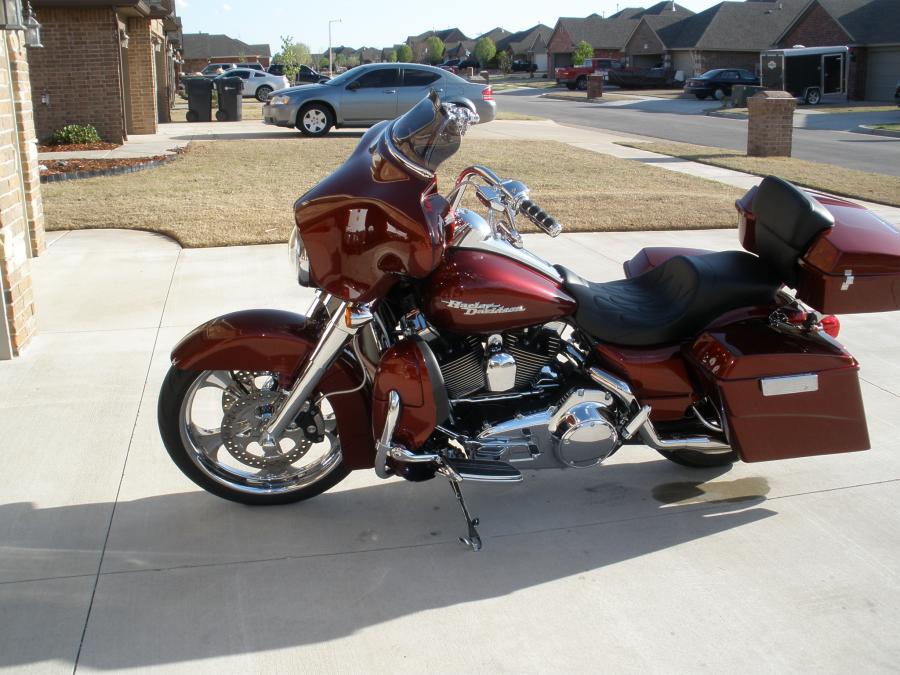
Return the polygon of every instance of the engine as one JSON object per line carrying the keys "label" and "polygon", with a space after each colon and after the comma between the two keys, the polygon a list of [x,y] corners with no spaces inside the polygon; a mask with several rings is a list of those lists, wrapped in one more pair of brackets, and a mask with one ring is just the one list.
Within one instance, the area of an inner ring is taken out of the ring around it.
{"label": "engine", "polygon": [[485,342],[474,336],[459,339],[456,343],[447,342],[436,352],[445,384],[452,400],[479,394],[496,394],[529,390],[538,382],[543,370],[554,363],[560,350],[561,340],[558,332],[548,327],[542,327],[511,333],[490,335]]}

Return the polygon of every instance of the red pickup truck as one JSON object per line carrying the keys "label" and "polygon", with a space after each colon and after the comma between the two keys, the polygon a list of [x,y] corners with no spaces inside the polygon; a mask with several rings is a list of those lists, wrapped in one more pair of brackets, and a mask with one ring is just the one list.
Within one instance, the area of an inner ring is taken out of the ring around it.
{"label": "red pickup truck", "polygon": [[612,69],[616,69],[621,67],[621,62],[615,59],[605,58],[593,58],[584,61],[581,66],[572,66],[555,68],[555,77],[557,85],[564,85],[571,90],[577,89],[582,90],[587,90],[587,76],[598,71],[607,80],[607,72]]}

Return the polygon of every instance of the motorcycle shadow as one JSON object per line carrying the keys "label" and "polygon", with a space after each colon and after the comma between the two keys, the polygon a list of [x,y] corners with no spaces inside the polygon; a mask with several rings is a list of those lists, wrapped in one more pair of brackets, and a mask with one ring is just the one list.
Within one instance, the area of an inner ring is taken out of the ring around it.
{"label": "motorcycle shadow", "polygon": [[[560,596],[569,597],[586,574],[603,576],[606,569],[765,519],[776,513],[761,506],[767,488],[763,479],[729,481],[723,470],[685,470],[664,461],[610,464],[594,470],[530,473],[519,486],[464,485],[471,510],[481,517],[485,549],[474,555],[455,540],[464,530],[463,520],[444,480],[411,485],[397,480],[376,483],[368,472],[355,473],[338,489],[305,503],[275,508],[248,508],[196,491],[118,502],[78,665],[115,670],[295,647],[334,640],[391,620],[408,620],[402,631],[413,631],[418,613],[506,597],[553,581]],[[23,539],[4,543],[24,556],[70,555],[66,535],[113,507],[108,503],[44,509],[21,503],[0,507],[0,518],[19,518],[22,532],[46,532],[49,519],[60,536],[51,544]],[[28,583],[7,585],[3,595],[19,617],[68,615],[85,608],[83,591],[34,594]],[[72,648],[59,639],[34,653],[34,660],[72,660]],[[18,649],[0,649],[0,666],[21,666],[31,661]],[[643,562],[634,562],[634,583],[638,583]]]}

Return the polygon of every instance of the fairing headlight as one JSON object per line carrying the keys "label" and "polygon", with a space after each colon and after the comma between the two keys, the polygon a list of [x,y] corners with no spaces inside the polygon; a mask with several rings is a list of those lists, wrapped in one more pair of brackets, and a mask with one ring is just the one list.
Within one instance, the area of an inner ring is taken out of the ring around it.
{"label": "fairing headlight", "polygon": [[289,254],[294,273],[299,284],[305,287],[310,286],[310,265],[308,255],[305,247],[296,227],[293,227],[289,239]]}
{"label": "fairing headlight", "polygon": [[271,105],[283,105],[289,103],[289,97],[285,95],[276,95],[269,97],[268,102]]}

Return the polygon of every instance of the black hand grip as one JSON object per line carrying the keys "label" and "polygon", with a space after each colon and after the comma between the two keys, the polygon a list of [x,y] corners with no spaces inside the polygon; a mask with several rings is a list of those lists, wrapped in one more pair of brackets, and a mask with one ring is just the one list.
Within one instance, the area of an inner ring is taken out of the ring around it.
{"label": "black hand grip", "polygon": [[519,212],[525,214],[532,222],[546,233],[552,237],[556,236],[560,233],[562,228],[555,219],[540,208],[534,201],[525,199],[519,204]]}

